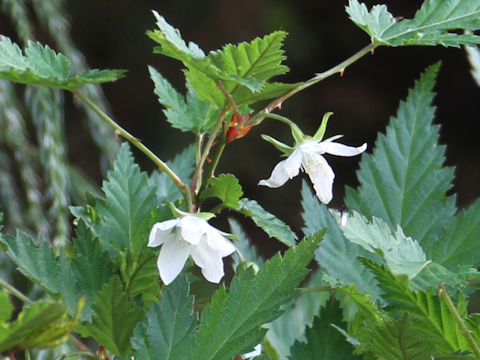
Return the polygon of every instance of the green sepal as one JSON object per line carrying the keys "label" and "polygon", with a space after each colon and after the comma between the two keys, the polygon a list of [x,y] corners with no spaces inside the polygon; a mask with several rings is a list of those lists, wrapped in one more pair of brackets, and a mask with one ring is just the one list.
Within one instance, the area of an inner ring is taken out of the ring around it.
{"label": "green sepal", "polygon": [[283,153],[287,155],[291,154],[293,152],[294,148],[287,145],[267,135],[263,134],[260,136],[266,141],[272,144],[272,145]]}
{"label": "green sepal", "polygon": [[325,113],[322,119],[321,125],[320,126],[316,132],[313,137],[313,140],[317,141],[321,141],[323,139],[326,129],[328,121],[328,120],[332,114],[333,116],[333,112],[329,112]]}

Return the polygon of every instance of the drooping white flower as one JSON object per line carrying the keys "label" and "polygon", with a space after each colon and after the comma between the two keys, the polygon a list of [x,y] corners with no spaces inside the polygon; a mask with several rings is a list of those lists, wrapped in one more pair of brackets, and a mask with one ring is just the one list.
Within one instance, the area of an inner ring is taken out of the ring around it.
{"label": "drooping white flower", "polygon": [[157,262],[157,264],[162,281],[167,285],[173,281],[182,270],[187,259],[191,256],[196,264],[200,267],[203,275],[209,282],[219,283],[224,274],[223,262],[222,258],[231,254],[236,250],[232,243],[228,240],[215,228],[208,223],[204,218],[190,214],[181,217],[161,222],[155,224],[150,232],[148,246],[151,247],[162,245]]}
{"label": "drooping white flower", "polygon": [[301,168],[308,174],[313,184],[317,196],[321,202],[326,204],[330,202],[333,196],[332,188],[335,175],[332,169],[322,155],[326,153],[334,155],[348,157],[358,155],[366,150],[367,144],[357,147],[351,147],[337,142],[329,141],[306,140],[298,145],[288,157],[277,164],[274,169],[269,179],[260,181],[259,184],[273,188],[280,187],[288,180],[298,175]]}

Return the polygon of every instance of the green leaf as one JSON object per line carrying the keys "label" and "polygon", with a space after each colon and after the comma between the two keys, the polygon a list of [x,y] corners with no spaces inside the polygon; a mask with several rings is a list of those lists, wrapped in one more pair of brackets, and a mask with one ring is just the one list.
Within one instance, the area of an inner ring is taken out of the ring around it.
{"label": "green leaf", "polygon": [[33,241],[27,234],[19,231],[15,237],[1,235],[1,239],[8,247],[7,254],[12,261],[17,265],[19,271],[31,280],[35,282],[54,294],[60,292],[62,285],[60,278],[61,272],[52,249],[45,241],[41,240],[36,245]]}
{"label": "green leaf", "polygon": [[289,249],[283,257],[278,254],[264,264],[256,275],[251,267],[235,276],[228,290],[221,286],[215,293],[210,304],[205,307],[201,316],[197,346],[195,353],[198,360],[211,359],[229,359],[250,350],[263,339],[266,329],[260,329],[260,325],[272,321],[281,314],[280,306],[291,300],[296,294],[295,289],[308,273],[307,266],[313,257],[313,253],[322,237],[323,233],[319,233],[300,242],[297,247]]}
{"label": "green leaf", "polygon": [[166,20],[155,11],[151,11],[157,20],[156,24],[159,29],[152,32],[147,32],[147,35],[151,37],[155,41],[161,45],[155,49],[155,51],[182,61],[187,61],[200,60],[205,58],[204,52],[200,49],[198,45],[189,41],[188,46],[181,37],[179,30],[174,28],[166,22]]}
{"label": "green leaf", "polygon": [[376,358],[387,360],[423,360],[440,359],[436,355],[440,353],[434,346],[429,338],[415,328],[408,313],[404,313],[400,318],[396,319],[387,318],[381,323],[365,327],[364,341],[361,346],[366,351],[374,354]]}
{"label": "green leaf", "polygon": [[346,328],[346,323],[342,321],[342,311],[337,300],[333,296],[321,310],[319,316],[315,318],[312,327],[308,328],[305,335],[306,342],[302,342],[298,341],[293,345],[291,360],[321,360],[340,359],[344,360],[353,359],[359,359],[358,356],[353,355],[353,346],[347,342],[342,334],[331,325],[334,324],[342,328]]}
{"label": "green leaf", "polygon": [[444,235],[442,236],[433,249],[432,258],[433,260],[454,271],[461,265],[477,268],[480,266],[480,255],[477,250],[478,248],[478,240],[480,237],[480,200],[478,200],[467,210],[463,210],[455,216],[454,220],[448,227]]}
{"label": "green leaf", "polygon": [[96,209],[102,220],[95,228],[96,234],[100,240],[104,249],[108,250],[111,257],[117,257],[117,251],[131,250],[134,259],[147,246],[148,234],[154,221],[151,211],[156,208],[155,187],[148,183],[147,175],[134,163],[133,157],[126,142],[120,149],[117,159],[114,163],[114,169],[108,173],[108,181],[104,181],[102,188],[105,194],[105,198],[97,199]]}
{"label": "green leaf", "polygon": [[373,217],[371,223],[363,216],[354,211],[348,218],[346,225],[341,228],[344,235],[349,241],[359,245],[366,250],[370,252],[379,254],[384,260],[387,266],[392,273],[396,275],[405,274],[411,279],[415,277],[431,261],[427,261],[425,254],[417,241],[404,235],[402,229],[398,226],[396,232],[393,234],[388,225],[379,218]]}
{"label": "green leaf", "polygon": [[[274,348],[280,359],[286,359],[290,354],[290,348],[297,339],[305,340],[304,334],[306,326],[311,326],[314,318],[319,312],[321,307],[325,305],[329,297],[329,292],[303,291],[297,298],[292,306],[285,308],[285,312],[279,317],[271,323],[267,325],[268,331],[265,337],[269,344]],[[321,279],[323,274],[317,270],[308,280],[306,284],[302,285],[302,289],[308,290],[325,286],[325,282]]]}
{"label": "green leaf", "polygon": [[9,299],[8,295],[4,291],[0,292],[0,324],[4,323],[5,322],[11,318],[14,309],[12,304]]}
{"label": "green leaf", "polygon": [[69,333],[76,324],[77,319],[72,320],[68,320],[69,315],[64,305],[58,302],[44,301],[40,301],[26,305],[15,321],[8,323],[1,324],[0,329],[0,352],[12,349],[19,349],[42,348],[56,346],[66,341]]}
{"label": "green leaf", "polygon": [[13,43],[8,37],[0,36],[0,78],[16,82],[34,85],[42,85],[57,88],[72,90],[82,85],[90,83],[100,83],[114,81],[124,76],[124,71],[120,70],[90,70],[81,75],[74,76],[70,76],[70,62],[63,54],[57,53],[52,49],[37,42],[29,41],[25,51],[25,56],[17,44]]}
{"label": "green leaf", "polygon": [[345,239],[337,223],[324,205],[319,202],[317,197],[313,193],[307,183],[303,181],[301,190],[303,211],[302,216],[305,224],[303,230],[306,236],[310,235],[321,229],[327,229],[325,236],[315,254],[315,259],[333,281],[338,281],[342,284],[355,284],[358,289],[362,292],[372,294],[372,301],[378,300],[379,292],[374,277],[362,264],[357,257],[365,252],[358,246]]}
{"label": "green leaf", "polygon": [[455,212],[455,197],[447,197],[446,192],[450,189],[453,178],[453,168],[444,167],[445,147],[437,145],[439,127],[432,124],[434,109],[431,105],[433,98],[432,88],[439,68],[439,63],[426,70],[410,92],[406,101],[400,103],[397,118],[392,118],[384,136],[380,134],[375,144],[375,148],[372,155],[368,154],[363,155],[357,175],[361,185],[357,190],[347,188],[345,201],[348,207],[361,213],[366,216],[374,216],[383,219],[394,230],[399,224],[406,235],[412,237],[420,243],[428,258],[432,258],[433,249],[438,243],[438,236]]}
{"label": "green leaf", "polygon": [[243,230],[242,226],[235,219],[229,218],[228,221],[231,229],[231,233],[238,239],[235,242],[236,252],[232,254],[233,258],[233,267],[235,272],[237,268],[242,262],[252,263],[259,267],[264,263],[263,259],[259,256],[256,250],[251,241],[248,237]]}
{"label": "green leaf", "polygon": [[159,298],[160,292],[160,286],[158,282],[159,276],[156,263],[157,257],[157,252],[152,249],[145,248],[136,260],[132,260],[131,257],[127,256],[127,264],[122,274],[125,278],[126,286],[126,290],[130,298],[134,298],[139,295],[140,295],[146,307]]}
{"label": "green leaf", "polygon": [[[91,306],[94,300],[96,292],[101,289],[103,285],[109,281],[112,276],[113,265],[108,254],[102,250],[99,240],[95,238],[91,231],[87,227],[83,221],[79,221],[77,228],[77,233],[73,243],[75,257],[71,260],[71,271],[72,275],[75,279],[75,301],[78,301],[79,297],[86,296],[86,303],[81,316],[82,321],[90,321],[92,314]],[[65,274],[69,270],[62,267],[62,273]]]}
{"label": "green leaf", "polygon": [[209,179],[209,187],[204,190],[201,195],[202,200],[203,199],[212,197],[216,197],[220,199],[226,207],[235,208],[239,208],[239,199],[243,196],[243,192],[242,188],[239,183],[237,178],[231,174],[220,174],[218,177]]}
{"label": "green leaf", "polygon": [[[395,276],[383,266],[378,265],[371,261],[364,259],[363,260],[375,274],[381,288],[384,292],[382,296],[388,303],[387,309],[389,313],[400,318],[406,311],[412,319],[411,326],[418,331],[423,339],[429,339],[430,343],[430,347],[441,353],[450,353],[459,350],[472,350],[463,335],[461,330],[454,317],[448,309],[446,304],[436,295],[432,289],[425,292],[410,290],[409,281],[406,276]],[[467,316],[466,309],[466,304],[464,298],[460,297],[456,306],[460,316],[464,318]]]}
{"label": "green leaf", "polygon": [[190,86],[186,102],[184,97],[176,91],[164,77],[157,71],[153,67],[149,66],[150,75],[155,85],[155,93],[158,97],[159,102],[167,109],[163,111],[167,119],[172,126],[183,131],[191,131],[197,134],[211,131],[213,129],[218,112],[217,108],[209,104],[198,99],[195,95],[194,91]]}
{"label": "green leaf", "polygon": [[132,351],[130,340],[137,322],[141,319],[142,313],[142,309],[137,308],[129,299],[118,276],[114,276],[96,295],[93,307],[94,313],[93,322],[84,325],[82,331],[89,335],[94,337],[100,344],[116,355],[122,357],[130,355]]}
{"label": "green leaf", "polygon": [[255,224],[265,231],[270,237],[273,237],[288,246],[295,246],[295,241],[297,238],[296,234],[290,229],[290,227],[270,213],[263,209],[256,201],[244,198],[239,201],[239,206],[232,209],[249,217],[255,222]]}
{"label": "green leaf", "polygon": [[194,300],[193,296],[189,295],[189,285],[185,276],[179,276],[175,281],[167,286],[163,291],[160,304],[154,303],[147,314],[148,330],[148,339],[151,346],[151,352],[154,359],[192,359],[191,353],[193,346],[197,324],[197,317],[193,311]]}
{"label": "green leaf", "polygon": [[386,5],[376,5],[369,11],[366,5],[355,0],[350,0],[349,5],[346,9],[352,21],[370,35],[373,42],[379,45],[399,46],[406,45],[430,45],[457,46],[464,44],[480,44],[480,37],[473,34],[464,34],[462,30],[480,30],[480,4],[474,0],[453,0],[449,1],[437,0],[425,0],[420,8],[412,19],[397,20],[387,9]]}
{"label": "green leaf", "polygon": [[277,31],[261,38],[257,38],[250,42],[243,42],[237,45],[228,44],[220,50],[209,52],[208,59],[222,72],[216,77],[202,76],[199,70],[191,69],[185,74],[188,80],[196,90],[200,98],[215,102],[220,108],[226,104],[226,100],[223,94],[218,90],[217,81],[220,79],[237,104],[246,104],[256,101],[270,99],[277,96],[283,95],[298,84],[267,83],[269,79],[275,76],[285,74],[289,68],[281,64],[285,58],[282,46],[286,33],[282,31]]}

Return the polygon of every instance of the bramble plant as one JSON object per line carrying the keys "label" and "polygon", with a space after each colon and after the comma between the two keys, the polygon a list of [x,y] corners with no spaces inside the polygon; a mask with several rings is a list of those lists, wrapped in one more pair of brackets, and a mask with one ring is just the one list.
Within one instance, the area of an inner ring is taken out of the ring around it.
{"label": "bramble plant", "polygon": [[[385,360],[480,359],[480,315],[467,313],[468,303],[479,282],[480,200],[464,210],[457,210],[454,195],[447,194],[453,183],[453,169],[444,165],[445,147],[438,145],[439,126],[434,124],[433,89],[440,64],[433,64],[422,73],[375,144],[348,146],[337,141],[341,136],[327,137],[330,113],[326,113],[313,136],[305,135],[293,120],[280,115],[280,105],[295,94],[339,72],[381,46],[433,45],[454,46],[480,44],[480,2],[473,0],[426,0],[412,19],[395,18],[383,4],[370,8],[356,0],[351,0],[345,10],[352,21],[370,36],[371,43],[338,65],[301,83],[282,83],[271,79],[288,71],[282,46],[286,33],[281,31],[206,53],[196,43],[184,41],[179,32],[154,10],[157,28],[146,33],[157,44],[153,52],[179,60],[184,68],[187,94],[179,94],[159,71],[149,66],[154,91],[172,128],[195,134],[195,142],[170,161],[162,159],[107,115],[90,85],[118,80],[126,74],[121,70],[89,70],[73,75],[71,61],[63,54],[32,40],[23,49],[8,37],[0,38],[0,79],[32,86],[31,107],[42,103],[36,98],[67,91],[124,139],[100,194],[86,193],[83,205],[69,207],[74,219],[73,240],[66,239],[70,232],[61,217],[57,237],[49,238],[40,224],[20,226],[15,235],[4,233],[0,238],[0,248],[25,276],[39,287],[31,299],[5,279],[0,279],[0,351],[13,359],[22,351],[28,358],[69,359],[194,359],[198,360],[261,359],[381,359]],[[277,188],[304,170],[310,179],[301,188],[304,226],[302,237],[252,199],[245,198],[239,180],[232,174],[215,174],[225,149],[265,121],[277,121],[291,128],[291,146],[266,135],[261,135],[284,155],[268,179],[258,184]],[[214,218],[227,216],[234,211],[251,219],[263,231],[289,248],[263,262],[236,221],[229,218],[231,229],[216,228]],[[349,157],[353,167],[360,161],[358,189],[347,188],[345,200],[347,210],[341,212],[327,206],[333,195],[334,171],[327,162],[328,154]],[[136,147],[154,163],[158,170],[148,175],[135,163],[130,147]],[[480,57],[475,48],[469,48],[473,71],[479,79]],[[28,182],[28,158],[21,158],[21,178]],[[19,315],[14,316],[14,296],[24,304]],[[60,170],[56,168],[49,174],[58,188]],[[7,225],[16,212],[3,206]],[[42,119],[49,126],[48,133],[56,128],[48,116]],[[309,272],[312,260],[319,266]],[[58,206],[65,206],[65,199],[59,199]]]}

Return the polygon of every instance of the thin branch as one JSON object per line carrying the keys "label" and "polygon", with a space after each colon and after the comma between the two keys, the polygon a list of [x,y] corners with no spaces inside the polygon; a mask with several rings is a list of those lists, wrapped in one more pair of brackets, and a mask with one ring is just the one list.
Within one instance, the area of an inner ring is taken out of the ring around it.
{"label": "thin branch", "polygon": [[299,86],[294,88],[288,92],[284,95],[277,98],[270,103],[262,112],[251,118],[248,122],[253,125],[259,124],[265,117],[262,113],[271,113],[276,107],[280,108],[282,103],[289,98],[295,94],[323,80],[328,77],[337,73],[342,73],[347,67],[355,62],[368,53],[372,53],[377,45],[373,43],[371,43],[350,57],[339,64],[324,72],[317,74],[312,78]]}
{"label": "thin branch", "polygon": [[8,292],[6,293],[10,293],[25,303],[30,304],[34,302],[26,296],[13,286],[2,279],[0,277],[0,287],[2,287]]}
{"label": "thin branch", "polygon": [[186,202],[188,211],[192,211],[193,206],[192,203],[192,195],[189,188],[179,177],[175,172],[168,167],[168,165],[159,158],[138,139],[125,130],[90,100],[78,90],[73,90],[73,94],[79,98],[108,124],[113,128],[116,134],[120,135],[145,154],[148,158],[152,160],[159,169],[161,171],[165,172],[172,180],[182,193]]}

